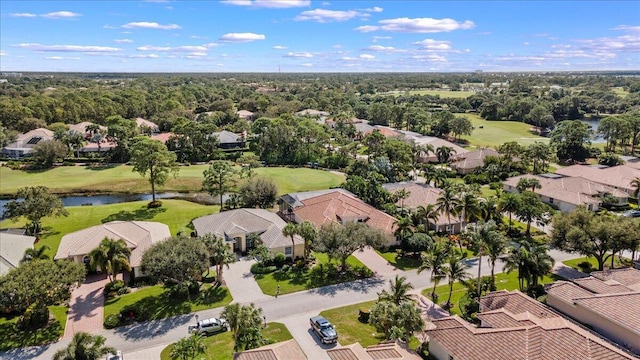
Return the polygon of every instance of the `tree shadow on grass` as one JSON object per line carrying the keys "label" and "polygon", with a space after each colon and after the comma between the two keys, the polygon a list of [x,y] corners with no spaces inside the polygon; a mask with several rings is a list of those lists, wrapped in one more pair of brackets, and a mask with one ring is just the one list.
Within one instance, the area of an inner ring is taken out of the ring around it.
{"label": "tree shadow on grass", "polygon": [[140,208],[133,211],[129,211],[123,210],[117,213],[110,215],[100,221],[103,223],[107,223],[113,221],[132,221],[149,220],[153,218],[157,215],[161,213],[166,212],[167,208],[152,208],[150,209],[145,206]]}
{"label": "tree shadow on grass", "polygon": [[86,165],[85,170],[97,171],[111,169],[116,167],[118,165],[112,164],[92,164],[94,165],[87,166]]}
{"label": "tree shadow on grass", "polygon": [[[7,351],[13,349],[22,348],[30,346],[40,345],[55,342],[61,337],[63,330],[59,321],[55,320],[51,320],[46,326],[40,328],[25,330],[18,329],[15,322],[7,322],[0,324],[0,339],[4,339],[0,343],[0,351]],[[29,353],[30,357],[26,358],[32,358],[35,354]],[[14,357],[10,358],[19,358],[18,356]]]}

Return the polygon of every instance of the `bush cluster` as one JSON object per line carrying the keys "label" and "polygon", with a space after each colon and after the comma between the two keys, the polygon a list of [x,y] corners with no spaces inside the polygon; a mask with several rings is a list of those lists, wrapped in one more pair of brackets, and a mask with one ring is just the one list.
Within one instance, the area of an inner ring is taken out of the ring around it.
{"label": "bush cluster", "polygon": [[277,266],[264,266],[260,263],[256,263],[251,266],[251,272],[254,274],[266,274],[274,272],[277,270]]}
{"label": "bush cluster", "polygon": [[106,299],[109,299],[114,297],[117,296],[125,294],[130,293],[130,289],[128,288],[123,280],[116,280],[116,281],[109,283],[106,284],[104,290],[104,294]]}

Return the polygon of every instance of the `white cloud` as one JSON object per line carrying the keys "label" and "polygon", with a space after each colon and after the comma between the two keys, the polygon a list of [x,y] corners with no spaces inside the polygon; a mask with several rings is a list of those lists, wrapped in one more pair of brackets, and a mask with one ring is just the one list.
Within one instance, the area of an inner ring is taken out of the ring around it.
{"label": "white cloud", "polygon": [[217,47],[219,44],[212,42],[209,43],[201,45],[205,47],[207,48],[210,48]]}
{"label": "white cloud", "polygon": [[202,52],[207,51],[207,47],[203,46],[189,46],[167,47],[162,47],[146,45],[135,48],[137,49],[135,50],[142,51],[169,52]]}
{"label": "white cloud", "polygon": [[184,57],[191,59],[206,57],[207,55],[207,53],[203,52],[193,52],[188,54]]}
{"label": "white cloud", "polygon": [[38,15],[31,13],[13,13],[9,15],[12,17],[24,17],[28,18],[37,17]]}
{"label": "white cloud", "polygon": [[45,57],[46,60],[80,60],[80,58],[78,57],[66,57],[56,56],[53,56],[49,57]]}
{"label": "white cloud", "polygon": [[207,39],[207,37],[206,36],[192,35],[191,34],[190,38],[195,39]]}
{"label": "white cloud", "polygon": [[582,45],[581,48],[593,51],[605,50],[624,51],[631,51],[635,52],[640,51],[640,33],[636,34],[631,34],[614,37],[605,37],[590,39],[577,40],[576,42]]}
{"label": "white cloud", "polygon": [[302,65],[300,66],[309,67],[313,67],[313,64],[311,63],[303,63],[299,65]]}
{"label": "white cloud", "polygon": [[366,9],[363,11],[372,12],[379,13],[383,11],[383,8],[375,6],[376,7]]}
{"label": "white cloud", "polygon": [[[467,20],[463,22],[459,22],[453,19],[447,18],[440,19],[428,18],[412,18],[402,17],[404,18],[388,19],[379,21],[380,26],[375,29],[394,32],[417,33],[427,33],[448,32],[456,30],[464,30],[473,28],[475,26],[474,22]],[[369,26],[369,31],[373,31],[374,26]],[[361,31],[365,32],[361,27],[355,29]]]}
{"label": "white cloud", "polygon": [[127,56],[129,58],[149,58],[154,59],[159,58],[159,55],[155,54],[136,54]]}
{"label": "white cloud", "polygon": [[250,7],[259,8],[287,8],[306,7],[310,6],[311,2],[310,0],[226,0],[221,2],[230,5]]}
{"label": "white cloud", "polygon": [[8,53],[6,51],[0,50],[0,56],[8,56]]}
{"label": "white cloud", "polygon": [[116,40],[112,40],[116,43],[133,43],[134,41],[130,39],[114,39]]}
{"label": "white cloud", "polygon": [[40,51],[68,52],[84,52],[105,53],[123,51],[119,48],[100,46],[91,46],[69,45],[43,45],[36,43],[20,43],[22,44],[11,45],[14,47],[22,48],[31,50]]}
{"label": "white cloud", "polygon": [[367,46],[366,50],[384,52],[392,52],[396,50],[394,47],[390,46],[372,45],[368,47]]}
{"label": "white cloud", "polygon": [[358,59],[359,58],[350,57],[346,56],[341,58],[343,59],[341,60],[350,61],[357,61]]}
{"label": "white cloud", "polygon": [[313,21],[321,23],[325,23],[337,21],[337,22],[350,20],[356,17],[365,17],[369,14],[360,13],[354,10],[342,11],[322,9],[315,9],[313,10],[304,11],[298,15],[293,19],[296,21]]}
{"label": "white cloud", "polygon": [[266,36],[262,34],[248,33],[228,33],[221,36],[219,40],[225,42],[234,42],[239,43],[255,41],[260,40],[265,40]]}
{"label": "white cloud", "polygon": [[636,32],[640,32],[640,26],[618,25],[610,30],[618,30]]}
{"label": "white cloud", "polygon": [[102,28],[107,29],[118,29],[118,27],[106,24],[102,26],[104,27]]}
{"label": "white cloud", "polygon": [[420,45],[422,49],[430,51],[449,51],[452,49],[451,44],[451,42],[447,41],[439,41],[432,39],[424,39],[424,40],[412,43],[415,45]]}
{"label": "white cloud", "polygon": [[370,60],[375,59],[375,56],[374,56],[370,54],[363,54],[359,55],[360,60],[361,59]]}
{"label": "white cloud", "polygon": [[283,56],[297,58],[312,58],[313,56],[311,53],[307,52],[290,52]]}
{"label": "white cloud", "polygon": [[168,24],[164,25],[156,22],[132,22],[122,25],[122,28],[133,29],[137,28],[140,29],[150,29],[171,30],[180,29],[181,26],[174,24]]}
{"label": "white cloud", "polygon": [[447,60],[445,56],[436,54],[428,54],[424,55],[416,55],[412,56],[412,59],[417,60],[432,62],[447,62]]}
{"label": "white cloud", "polygon": [[51,19],[67,19],[74,18],[82,16],[81,14],[68,11],[58,11],[56,12],[52,12],[40,15],[42,17],[43,17]]}
{"label": "white cloud", "polygon": [[372,42],[374,42],[374,43],[380,40],[388,40],[392,38],[389,36],[373,36],[372,38]]}
{"label": "white cloud", "polygon": [[283,50],[288,49],[288,47],[279,45],[274,46],[272,48],[276,50]]}
{"label": "white cloud", "polygon": [[353,30],[359,31],[364,33],[376,31],[380,29],[380,27],[378,26],[366,25],[361,26],[357,27]]}
{"label": "white cloud", "polygon": [[531,44],[528,42],[524,42],[523,44],[524,46],[528,46]]}

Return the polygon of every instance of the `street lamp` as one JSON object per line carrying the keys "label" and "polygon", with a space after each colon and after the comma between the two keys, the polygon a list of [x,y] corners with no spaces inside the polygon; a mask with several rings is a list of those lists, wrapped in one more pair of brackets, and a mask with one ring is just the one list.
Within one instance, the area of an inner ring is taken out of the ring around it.
{"label": "street lamp", "polygon": [[266,329],[267,325],[266,316],[263,316],[264,322],[264,326]]}

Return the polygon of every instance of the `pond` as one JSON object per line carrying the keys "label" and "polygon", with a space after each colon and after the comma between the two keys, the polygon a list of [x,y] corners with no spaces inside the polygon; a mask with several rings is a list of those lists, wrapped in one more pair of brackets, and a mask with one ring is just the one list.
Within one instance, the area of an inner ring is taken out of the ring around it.
{"label": "pond", "polygon": [[606,141],[602,136],[598,134],[599,120],[593,120],[589,119],[591,120],[579,120],[582,122],[591,126],[593,134],[594,134],[591,140],[592,143],[605,143]]}

